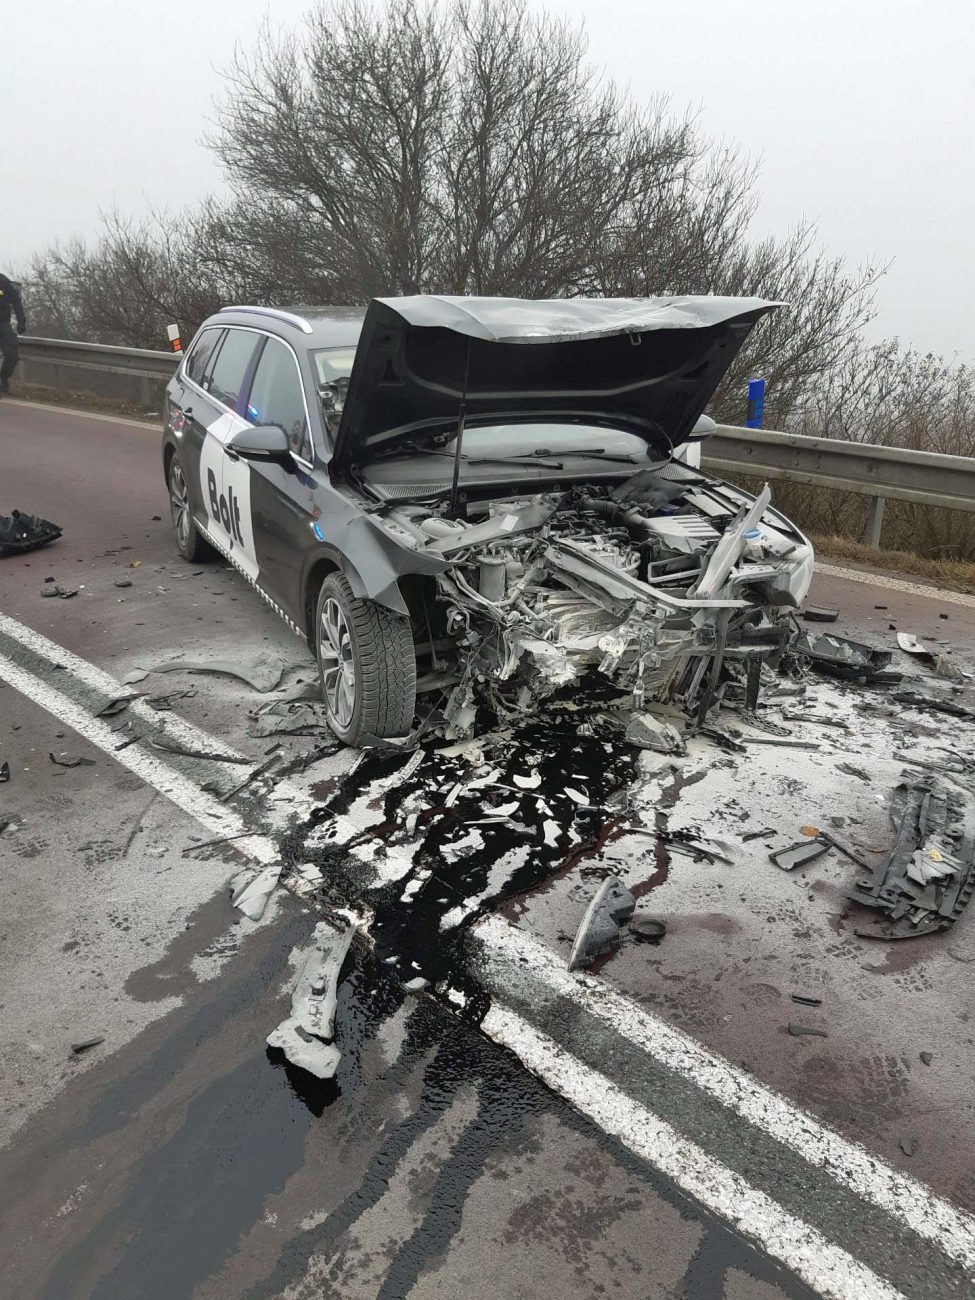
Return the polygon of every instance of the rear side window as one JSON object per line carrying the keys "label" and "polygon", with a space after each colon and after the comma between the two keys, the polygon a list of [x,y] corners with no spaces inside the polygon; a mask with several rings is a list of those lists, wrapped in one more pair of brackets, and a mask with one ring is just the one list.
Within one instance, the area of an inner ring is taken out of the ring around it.
{"label": "rear side window", "polygon": [[246,373],[254,352],[259,336],[252,332],[229,328],[213,363],[209,379],[208,390],[213,396],[235,411],[240,411],[240,398]]}
{"label": "rear side window", "polygon": [[257,425],[276,425],[287,433],[292,453],[311,463],[312,451],[300,376],[295,358],[290,349],[278,340],[268,337],[256,371],[248,399],[247,418]]}
{"label": "rear side window", "polygon": [[214,327],[202,331],[194,343],[185,363],[185,373],[188,378],[198,385],[202,386],[207,367],[212,357],[216,346],[223,331],[219,328]]}

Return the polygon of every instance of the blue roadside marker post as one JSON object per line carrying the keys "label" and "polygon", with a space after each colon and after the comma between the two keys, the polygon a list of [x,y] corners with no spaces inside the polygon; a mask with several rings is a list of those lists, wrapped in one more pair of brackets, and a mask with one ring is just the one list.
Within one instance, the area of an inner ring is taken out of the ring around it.
{"label": "blue roadside marker post", "polygon": [[766,383],[765,378],[759,378],[748,381],[748,395],[746,428],[761,428],[763,424]]}

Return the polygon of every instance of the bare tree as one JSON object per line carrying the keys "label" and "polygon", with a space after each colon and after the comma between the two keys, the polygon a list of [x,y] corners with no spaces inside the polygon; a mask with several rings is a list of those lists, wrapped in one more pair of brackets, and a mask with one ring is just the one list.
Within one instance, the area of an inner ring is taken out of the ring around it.
{"label": "bare tree", "polygon": [[674,115],[660,98],[641,106],[593,70],[582,33],[563,21],[529,10],[523,0],[331,0],[317,5],[297,32],[276,36],[266,26],[254,52],[237,53],[212,143],[234,191],[229,204],[209,202],[179,218],[134,224],[112,216],[97,247],[54,249],[31,268],[57,329],[84,337],[159,346],[168,320],[178,320],[187,336],[211,307],[225,301],[356,303],[378,294],[449,292],[536,297],[705,293],[758,295],[785,300],[787,308],[755,332],[716,398],[715,412],[730,421],[743,417],[744,379],[757,370],[769,380],[768,418],[785,422],[818,378],[831,370],[870,313],[875,267],[848,274],[840,261],[816,252],[813,229],[804,226],[783,240],[750,241],[757,172],[734,148],[712,146],[689,115]]}

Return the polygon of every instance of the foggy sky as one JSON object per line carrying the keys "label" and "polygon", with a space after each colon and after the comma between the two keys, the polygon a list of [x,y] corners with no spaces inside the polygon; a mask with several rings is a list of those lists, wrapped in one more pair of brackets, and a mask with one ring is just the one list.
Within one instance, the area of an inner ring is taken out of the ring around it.
{"label": "foggy sky", "polygon": [[[893,263],[878,292],[874,338],[896,335],[920,348],[975,363],[975,235],[975,74],[975,4],[968,0],[605,0],[532,0],[539,7],[585,19],[593,60],[640,98],[665,93],[678,113],[692,106],[708,136],[735,142],[762,163],[754,235],[783,234],[802,216],[817,219],[822,245],[856,264],[869,259]],[[185,0],[33,0],[32,4],[5,5],[0,16],[5,122],[2,148],[3,204],[0,208],[0,271],[20,270],[28,256],[56,239],[97,235],[100,211],[142,214],[150,207],[176,209],[224,188],[218,167],[201,140],[222,87],[219,72],[239,41],[247,48],[268,8],[275,24],[292,25],[308,10],[305,0]]]}

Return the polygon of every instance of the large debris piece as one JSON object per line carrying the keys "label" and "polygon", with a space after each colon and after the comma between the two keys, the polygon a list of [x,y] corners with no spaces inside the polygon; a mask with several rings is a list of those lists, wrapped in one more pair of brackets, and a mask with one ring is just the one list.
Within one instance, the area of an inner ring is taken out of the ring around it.
{"label": "large debris piece", "polygon": [[585,914],[576,936],[568,963],[568,970],[572,970],[590,965],[599,956],[609,951],[618,943],[620,934],[620,922],[630,917],[635,910],[635,899],[632,893],[613,876],[603,881]]}
{"label": "large debris piece", "polygon": [[899,832],[890,856],[874,870],[869,880],[856,883],[848,897],[885,915],[890,925],[883,931],[856,931],[871,937],[896,939],[909,938],[946,929],[956,921],[975,890],[975,797],[951,783],[933,777],[914,782],[904,782],[895,789],[892,811]]}
{"label": "large debris piece", "polygon": [[62,534],[62,527],[40,517],[13,510],[10,516],[0,516],[0,557],[18,554],[39,548],[60,538]]}
{"label": "large debris piece", "polygon": [[342,1054],[334,1041],[336,1004],[339,976],[358,926],[348,921],[340,928],[326,920],[316,926],[297,977],[292,995],[291,1015],[266,1037],[268,1045],[281,1050],[292,1063],[322,1079],[333,1077]]}
{"label": "large debris piece", "polygon": [[864,682],[896,682],[901,680],[901,675],[888,670],[892,657],[891,651],[880,650],[863,643],[831,634],[819,634],[801,629],[790,647],[791,653],[808,661],[815,670],[841,679]]}

